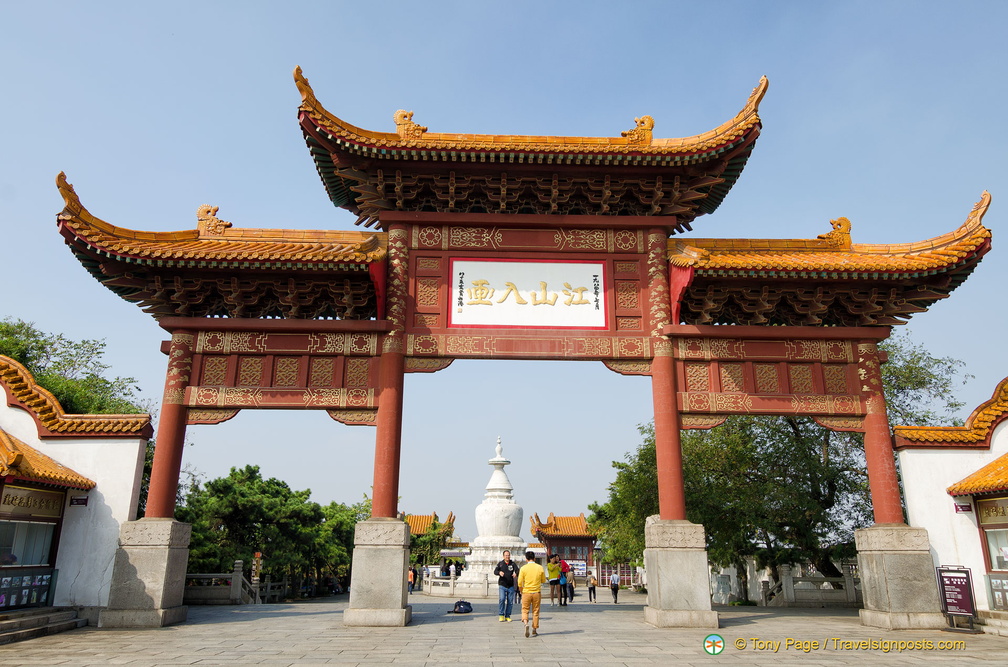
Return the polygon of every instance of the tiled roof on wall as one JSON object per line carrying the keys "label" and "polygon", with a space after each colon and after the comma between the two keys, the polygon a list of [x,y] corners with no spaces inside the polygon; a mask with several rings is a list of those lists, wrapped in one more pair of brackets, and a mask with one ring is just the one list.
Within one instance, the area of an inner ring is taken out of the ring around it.
{"label": "tiled roof on wall", "polygon": [[6,392],[8,405],[18,405],[27,410],[34,417],[40,428],[39,436],[110,437],[137,437],[150,438],[153,434],[150,414],[102,414],[68,415],[53,395],[36,383],[33,377],[23,365],[8,357],[0,356],[0,384]]}
{"label": "tiled roof on wall", "polygon": [[20,481],[35,482],[69,488],[88,490],[94,487],[96,483],[45,455],[0,428],[0,477],[10,477]]}

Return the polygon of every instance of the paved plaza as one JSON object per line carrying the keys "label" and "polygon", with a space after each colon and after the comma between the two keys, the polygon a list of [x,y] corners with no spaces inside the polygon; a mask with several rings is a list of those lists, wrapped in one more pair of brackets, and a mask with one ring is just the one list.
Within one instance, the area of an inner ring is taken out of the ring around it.
{"label": "paved plaza", "polygon": [[[770,610],[763,608],[720,608],[724,650],[718,655],[707,655],[703,646],[709,631],[698,629],[657,629],[642,622],[645,596],[623,591],[618,605],[612,605],[607,589],[599,589],[601,602],[589,605],[581,595],[566,608],[544,606],[539,637],[525,639],[519,613],[513,623],[498,623],[495,601],[475,601],[473,614],[449,615],[453,600],[412,594],[413,621],[407,628],[345,628],[340,617],[347,604],[347,595],[296,604],[190,607],[188,623],[163,629],[133,630],[88,628],[0,647],[0,665],[354,665],[369,664],[428,665],[432,664],[497,665],[532,663],[543,665],[593,664],[608,665],[684,664],[833,665],[1007,664],[1008,638],[937,631],[883,631],[860,626],[856,610]],[[890,641],[890,651],[856,648],[843,642]],[[965,648],[938,650],[938,642],[961,641]],[[791,642],[819,642],[820,648],[791,646],[785,644]],[[917,643],[900,651],[896,642]],[[918,647],[927,641],[936,646],[929,650]]]}

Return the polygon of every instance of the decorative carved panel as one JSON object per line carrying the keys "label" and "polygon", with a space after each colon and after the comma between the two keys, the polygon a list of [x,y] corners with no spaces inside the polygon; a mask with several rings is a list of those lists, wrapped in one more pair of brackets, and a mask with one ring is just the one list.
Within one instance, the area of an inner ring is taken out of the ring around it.
{"label": "decorative carved panel", "polygon": [[754,364],[754,368],[756,381],[756,392],[761,394],[776,393],[780,393],[781,390],[778,365],[774,364]]}
{"label": "decorative carved panel", "polygon": [[720,372],[721,390],[724,392],[740,392],[745,391],[745,385],[742,364],[736,363],[722,363],[720,366]]}
{"label": "decorative carved panel", "polygon": [[439,288],[440,278],[419,278],[417,281],[417,291],[416,300],[417,306],[424,307],[435,307],[439,305]]}
{"label": "decorative carved panel", "polygon": [[237,385],[243,387],[255,387],[263,385],[263,358],[259,357],[241,357],[239,365],[239,375]]}
{"label": "decorative carved panel", "polygon": [[316,358],[311,360],[309,382],[309,387],[327,387],[332,386],[334,377],[335,365],[335,360],[332,358]]}
{"label": "decorative carved panel", "polygon": [[370,362],[369,358],[348,358],[346,361],[346,368],[345,375],[346,379],[345,384],[348,387],[363,387],[368,385],[368,377]]}
{"label": "decorative carved panel", "polygon": [[293,357],[285,357],[276,359],[275,364],[275,370],[273,382],[273,386],[282,387],[291,387],[298,386],[299,382],[300,364],[300,359]]}
{"label": "decorative carved panel", "polygon": [[212,357],[204,357],[202,368],[202,384],[207,385],[224,385],[226,382],[228,357],[224,356],[214,356]]}
{"label": "decorative carved panel", "polygon": [[616,302],[617,308],[626,310],[631,309],[635,310],[639,308],[639,287],[637,282],[623,281],[616,281]]}
{"label": "decorative carved panel", "polygon": [[797,394],[811,394],[813,391],[812,367],[805,364],[789,364],[788,368],[790,383],[790,392]]}

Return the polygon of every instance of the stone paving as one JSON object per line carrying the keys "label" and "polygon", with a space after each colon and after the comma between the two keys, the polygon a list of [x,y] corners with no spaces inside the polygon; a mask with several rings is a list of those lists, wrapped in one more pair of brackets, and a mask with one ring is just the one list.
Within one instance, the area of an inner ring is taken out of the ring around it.
{"label": "stone paving", "polygon": [[[340,617],[347,604],[347,595],[296,604],[190,607],[187,624],[147,630],[84,629],[0,647],[0,665],[361,665],[365,664],[424,665],[449,663],[480,666],[524,664],[553,665],[743,664],[752,665],[835,665],[1008,664],[1008,638],[937,631],[884,631],[860,626],[856,610],[769,610],[765,608],[720,607],[724,652],[714,656],[704,652],[704,639],[712,631],[697,629],[656,629],[642,622],[645,596],[624,591],[614,606],[606,589],[599,588],[601,602],[589,605],[581,594],[566,608],[544,606],[539,637],[525,639],[519,612],[512,623],[498,623],[495,601],[475,601],[473,614],[449,615],[453,600],[412,594],[413,622],[405,628],[345,628]],[[839,642],[891,641],[890,650],[856,648]],[[933,642],[932,649],[910,646],[901,651],[895,642]],[[821,643],[819,648],[788,646],[787,640]],[[939,650],[938,642],[962,642],[961,648]]]}

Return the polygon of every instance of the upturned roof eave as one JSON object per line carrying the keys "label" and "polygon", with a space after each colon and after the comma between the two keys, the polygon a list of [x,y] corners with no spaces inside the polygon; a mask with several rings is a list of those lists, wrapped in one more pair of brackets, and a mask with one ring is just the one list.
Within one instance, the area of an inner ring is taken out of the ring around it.
{"label": "upturned roof eave", "polygon": [[213,264],[225,269],[251,265],[269,269],[278,264],[287,265],[293,264],[305,270],[331,271],[338,265],[364,267],[383,260],[387,252],[387,239],[384,234],[347,231],[256,229],[225,229],[217,234],[203,234],[199,229],[176,232],[142,232],[112,225],[91,214],[82,203],[62,172],[57,177],[57,186],[66,204],[57,221],[60,233],[70,246],[87,255],[113,259],[130,264],[144,264],[162,268]]}
{"label": "upturned roof eave", "polygon": [[[761,127],[758,107],[768,88],[768,79],[763,76],[740,112],[730,120],[707,132],[684,138],[653,138],[645,143],[638,143],[631,136],[609,137],[587,137],[528,135],[500,135],[426,132],[426,128],[418,137],[408,138],[396,133],[367,130],[350,124],[329,111],[320,103],[298,66],[294,73],[295,82],[302,97],[299,113],[303,128],[307,131],[323,131],[330,142],[337,139],[351,144],[383,151],[426,151],[469,152],[578,153],[588,155],[628,153],[653,156],[686,156],[705,155]],[[309,120],[315,124],[313,128],[305,127]]]}
{"label": "upturned roof eave", "polygon": [[804,277],[818,273],[845,273],[845,279],[867,276],[871,279],[881,276],[893,279],[907,279],[940,272],[971,271],[990,248],[991,231],[981,224],[991,200],[990,194],[985,190],[964,223],[951,232],[931,239],[903,244],[834,244],[824,235],[814,239],[726,239],[677,237],[668,241],[668,259],[673,266],[691,267],[700,275],[721,275],[749,272],[762,275],[776,273],[783,277]]}

